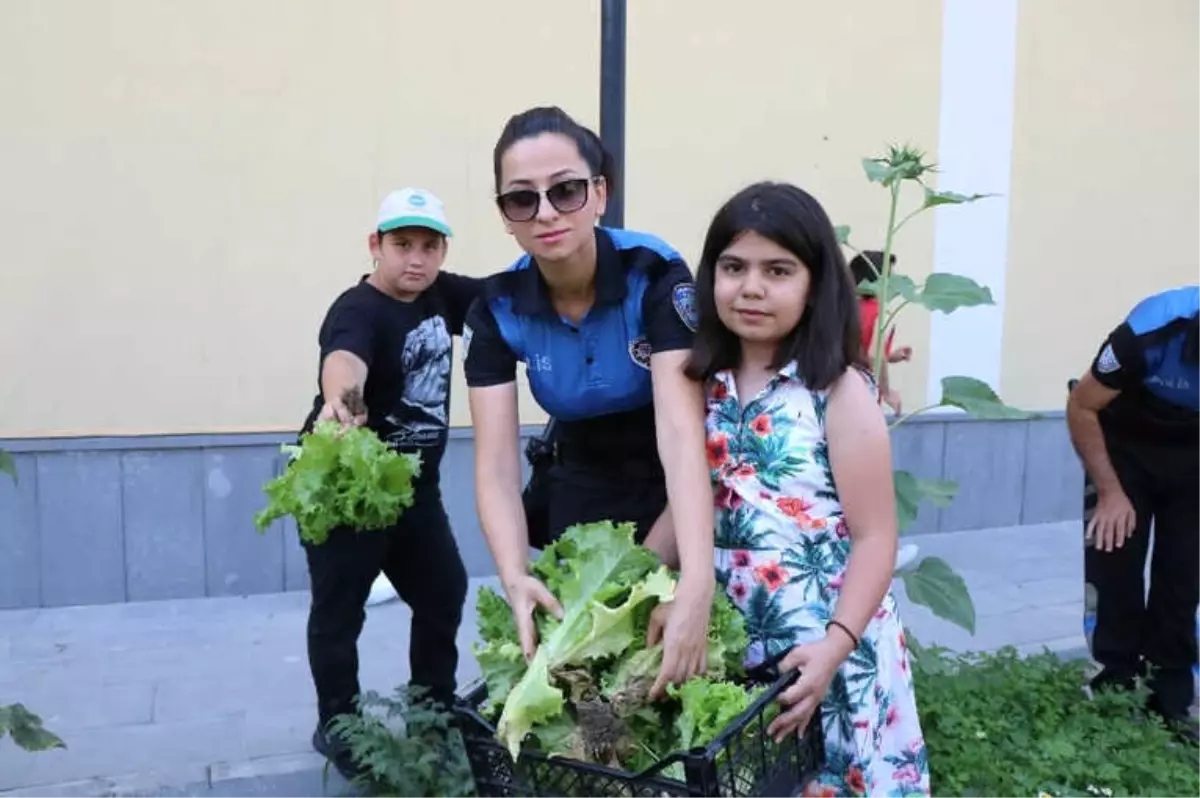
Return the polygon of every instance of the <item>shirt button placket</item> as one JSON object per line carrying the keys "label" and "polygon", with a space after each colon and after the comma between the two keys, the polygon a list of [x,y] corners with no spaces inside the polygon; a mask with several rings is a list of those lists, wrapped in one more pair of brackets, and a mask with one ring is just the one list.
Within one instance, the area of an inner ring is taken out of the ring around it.
{"label": "shirt button placket", "polygon": [[604,384],[602,367],[596,361],[597,343],[595,333],[585,328],[583,332],[583,350],[587,376],[587,382],[591,387]]}

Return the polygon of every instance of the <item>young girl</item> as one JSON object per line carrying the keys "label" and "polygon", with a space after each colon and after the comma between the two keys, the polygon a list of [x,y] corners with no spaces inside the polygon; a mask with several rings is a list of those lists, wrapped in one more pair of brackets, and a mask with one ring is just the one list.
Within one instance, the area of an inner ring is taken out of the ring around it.
{"label": "young girl", "polygon": [[751,639],[746,665],[777,661],[781,670],[800,669],[800,679],[780,697],[782,712],[769,729],[777,739],[803,731],[819,706],[827,757],[819,777],[805,787],[805,795],[929,795],[929,775],[901,622],[890,588],[897,538],[889,437],[862,352],[855,290],[826,212],[814,198],[792,185],[760,182],[738,193],[719,210],[709,228],[697,274],[698,330],[687,373],[706,384],[708,457],[716,493],[715,563],[718,580],[745,615]]}

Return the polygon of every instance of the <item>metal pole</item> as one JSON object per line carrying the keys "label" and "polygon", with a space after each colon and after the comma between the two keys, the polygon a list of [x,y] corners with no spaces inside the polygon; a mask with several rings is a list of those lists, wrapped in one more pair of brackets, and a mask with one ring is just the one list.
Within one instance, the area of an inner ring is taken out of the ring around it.
{"label": "metal pole", "polygon": [[615,184],[610,186],[606,211],[601,221],[605,226],[619,228],[624,226],[625,111],[626,89],[626,0],[602,0],[601,21],[600,114],[600,138],[613,159]]}

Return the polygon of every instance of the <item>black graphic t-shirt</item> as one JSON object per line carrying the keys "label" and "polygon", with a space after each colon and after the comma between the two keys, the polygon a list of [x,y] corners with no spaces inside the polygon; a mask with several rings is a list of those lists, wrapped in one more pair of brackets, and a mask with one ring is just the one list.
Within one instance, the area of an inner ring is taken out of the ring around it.
{"label": "black graphic t-shirt", "polygon": [[366,277],[338,297],[328,311],[319,333],[320,356],[317,379],[318,391],[302,431],[310,431],[324,403],[320,388],[320,369],[330,352],[345,350],[362,359],[368,369],[363,395],[368,415],[366,425],[397,451],[421,454],[422,473],[414,485],[418,500],[436,497],[439,490],[440,463],[446,447],[450,404],[449,388],[452,358],[452,335],[461,335],[465,313],[482,288],[483,280],[442,272],[431,287],[415,300],[407,302],[391,298],[366,281]]}

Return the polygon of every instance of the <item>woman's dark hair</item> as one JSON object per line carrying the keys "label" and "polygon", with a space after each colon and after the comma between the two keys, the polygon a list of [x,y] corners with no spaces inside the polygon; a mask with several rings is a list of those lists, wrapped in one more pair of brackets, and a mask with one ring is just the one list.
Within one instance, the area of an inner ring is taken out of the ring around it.
{"label": "woman's dark hair", "polygon": [[[881,271],[884,260],[883,251],[871,250],[866,250],[855,256],[851,261],[849,266],[855,285],[875,280]],[[889,260],[890,266],[894,269],[897,259],[896,254],[892,253]]]}
{"label": "woman's dark hair", "polygon": [[549,133],[565,135],[574,142],[581,156],[593,173],[604,177],[610,194],[614,191],[616,178],[614,161],[603,145],[599,137],[590,129],[578,123],[558,106],[532,108],[510,117],[500,135],[495,146],[493,155],[495,191],[499,193],[501,184],[501,161],[503,156],[512,145],[521,140]]}
{"label": "woman's dark hair", "polygon": [[715,303],[714,286],[717,260],[741,233],[752,231],[776,243],[796,256],[811,273],[806,305],[797,327],[781,340],[772,367],[777,369],[796,360],[799,376],[811,390],[825,390],[852,365],[863,366],[858,304],[852,280],[830,219],[816,198],[794,185],[761,181],[742,190],[720,207],[708,229],[697,271],[696,288],[699,322],[687,370],[689,378],[705,381],[721,370],[738,366],[742,350],[738,337],[719,320]]}

